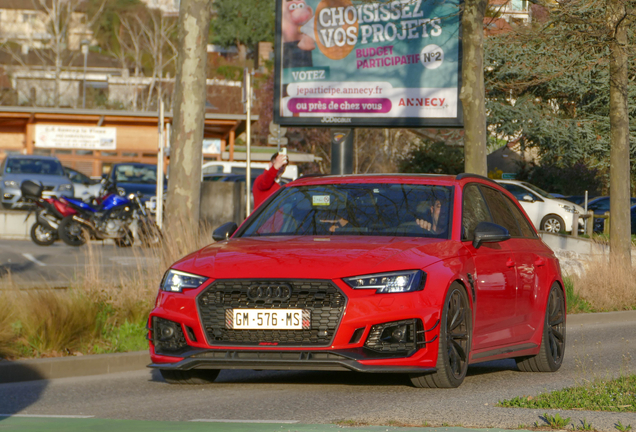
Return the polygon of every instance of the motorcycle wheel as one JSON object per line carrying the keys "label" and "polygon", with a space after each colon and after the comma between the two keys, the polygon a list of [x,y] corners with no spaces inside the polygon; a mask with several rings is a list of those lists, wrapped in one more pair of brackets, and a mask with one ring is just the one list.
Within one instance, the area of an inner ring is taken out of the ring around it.
{"label": "motorcycle wheel", "polygon": [[56,241],[58,237],[57,232],[46,227],[40,222],[36,222],[32,227],[30,233],[32,240],[36,245],[43,246],[50,246]]}
{"label": "motorcycle wheel", "polygon": [[154,221],[150,220],[139,220],[138,229],[138,236],[142,246],[147,248],[154,246],[159,246],[162,241],[162,237],[161,232],[159,228]]}
{"label": "motorcycle wheel", "polygon": [[124,247],[132,247],[133,243],[133,237],[132,232],[128,229],[127,228],[126,232],[123,237],[115,239],[114,240],[116,246],[121,248]]}
{"label": "motorcycle wheel", "polygon": [[89,237],[88,230],[82,226],[79,222],[75,221],[72,216],[66,216],[61,222],[58,229],[58,233],[61,239],[68,245],[78,247],[84,245],[87,241]]}

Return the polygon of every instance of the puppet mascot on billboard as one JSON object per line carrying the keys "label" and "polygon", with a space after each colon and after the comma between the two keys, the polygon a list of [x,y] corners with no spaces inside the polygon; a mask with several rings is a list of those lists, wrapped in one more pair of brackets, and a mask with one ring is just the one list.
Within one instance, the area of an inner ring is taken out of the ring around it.
{"label": "puppet mascot on billboard", "polygon": [[284,55],[283,68],[312,67],[313,65],[311,51],[315,49],[315,44],[314,39],[300,30],[302,26],[312,20],[314,13],[311,7],[306,4],[304,0],[282,0],[282,38]]}

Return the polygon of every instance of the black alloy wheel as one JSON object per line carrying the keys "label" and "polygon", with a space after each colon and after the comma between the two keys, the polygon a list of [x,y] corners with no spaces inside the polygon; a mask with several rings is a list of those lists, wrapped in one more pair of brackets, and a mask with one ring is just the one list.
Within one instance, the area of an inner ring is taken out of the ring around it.
{"label": "black alloy wheel", "polygon": [[79,222],[75,221],[72,216],[66,216],[61,222],[58,228],[59,237],[68,245],[77,247],[85,244],[89,237],[88,230],[82,226]]}
{"label": "black alloy wheel", "polygon": [[554,372],[558,370],[562,364],[565,352],[566,340],[566,325],[565,320],[566,314],[565,307],[564,294],[559,284],[555,283],[551,288],[546,306],[543,332],[540,351],[537,355],[528,357],[516,358],[517,365],[520,370],[524,372]]}
{"label": "black alloy wheel", "polygon": [[58,236],[56,231],[49,228],[45,226],[39,222],[35,222],[32,227],[30,234],[33,242],[37,245],[42,246],[50,246],[57,240]]}
{"label": "black alloy wheel", "polygon": [[471,346],[472,315],[466,291],[460,283],[453,283],[447,294],[442,314],[439,342],[438,358],[436,366],[437,370],[434,374],[411,375],[411,382],[415,387],[428,388],[455,388],[462,384],[467,372],[469,354]]}

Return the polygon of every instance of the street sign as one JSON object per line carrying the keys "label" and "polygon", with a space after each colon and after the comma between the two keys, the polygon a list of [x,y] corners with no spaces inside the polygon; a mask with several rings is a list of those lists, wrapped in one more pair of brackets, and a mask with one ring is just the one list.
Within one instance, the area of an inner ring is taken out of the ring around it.
{"label": "street sign", "polygon": [[276,124],[272,121],[269,125],[269,128],[271,135],[276,136],[282,136],[286,134],[287,128],[279,126],[281,125]]}
{"label": "street sign", "polygon": [[269,135],[268,138],[268,144],[273,145],[287,145],[288,143],[288,138],[284,137],[278,137]]}

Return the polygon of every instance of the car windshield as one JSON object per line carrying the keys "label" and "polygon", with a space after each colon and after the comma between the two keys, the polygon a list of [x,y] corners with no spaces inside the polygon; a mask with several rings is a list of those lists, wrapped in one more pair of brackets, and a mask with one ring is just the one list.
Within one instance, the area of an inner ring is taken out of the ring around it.
{"label": "car windshield", "polygon": [[557,199],[555,197],[549,193],[531,184],[527,183],[524,182],[523,185],[528,188],[545,198],[553,199]]}
{"label": "car windshield", "polygon": [[117,183],[126,183],[149,184],[156,184],[157,180],[156,171],[156,166],[148,165],[149,166],[137,165],[117,165],[115,168],[114,178]]}
{"label": "car windshield", "polygon": [[52,159],[42,159],[26,158],[22,159],[18,158],[12,158],[8,160],[5,172],[8,174],[33,174],[48,175],[65,176],[64,171],[62,166],[59,161]]}
{"label": "car windshield", "polygon": [[286,188],[249,222],[241,236],[306,235],[318,235],[322,236],[337,235],[429,237],[449,238],[450,210],[452,188],[444,186],[405,184],[333,184],[304,186]]}

